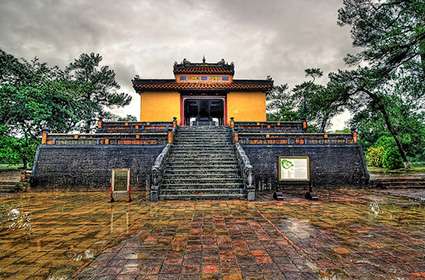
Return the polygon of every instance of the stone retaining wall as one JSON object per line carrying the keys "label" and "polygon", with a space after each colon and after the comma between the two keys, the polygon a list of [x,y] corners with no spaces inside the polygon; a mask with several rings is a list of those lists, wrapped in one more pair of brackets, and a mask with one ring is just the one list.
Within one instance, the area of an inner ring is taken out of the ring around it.
{"label": "stone retaining wall", "polygon": [[264,178],[271,178],[273,186],[277,184],[277,162],[279,156],[300,156],[309,155],[311,164],[311,178],[314,184],[320,186],[352,185],[357,186],[368,184],[369,177],[363,152],[360,145],[242,145],[254,168],[254,176]]}
{"label": "stone retaining wall", "polygon": [[131,187],[144,186],[146,179],[150,174],[153,163],[164,147],[166,145],[57,145],[40,145],[37,151],[34,164],[32,178],[32,185],[35,187],[45,186],[58,187],[82,187],[107,188],[110,186],[111,173],[111,168],[131,168]]}

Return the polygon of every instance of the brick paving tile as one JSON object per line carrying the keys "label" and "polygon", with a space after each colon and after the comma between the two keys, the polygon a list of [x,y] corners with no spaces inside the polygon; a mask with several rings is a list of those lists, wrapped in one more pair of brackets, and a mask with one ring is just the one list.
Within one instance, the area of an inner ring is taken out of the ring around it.
{"label": "brick paving tile", "polygon": [[282,201],[269,201],[265,195],[262,201],[255,202],[241,201],[163,201],[156,203],[134,201],[130,203],[107,203],[107,193],[56,193],[54,198],[44,193],[31,193],[12,198],[0,198],[0,203],[9,207],[20,207],[31,214],[32,230],[30,239],[24,230],[10,231],[0,226],[0,278],[18,279],[22,278],[59,279],[72,277],[76,279],[271,279],[351,279],[422,279],[425,275],[425,261],[423,253],[425,249],[425,207],[418,202],[372,190],[337,189],[319,191],[320,200],[314,202],[295,197]]}

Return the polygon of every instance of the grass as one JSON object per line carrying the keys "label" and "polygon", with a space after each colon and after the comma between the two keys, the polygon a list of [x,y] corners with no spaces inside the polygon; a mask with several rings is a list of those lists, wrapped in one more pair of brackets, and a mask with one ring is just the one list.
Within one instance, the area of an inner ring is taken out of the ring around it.
{"label": "grass", "polygon": [[0,164],[0,171],[14,171],[18,170],[23,169],[23,165],[21,164]]}
{"label": "grass", "polygon": [[425,164],[423,163],[413,163],[411,167],[408,169],[403,168],[394,170],[387,170],[383,168],[368,166],[368,171],[371,173],[380,173],[399,174],[419,173],[425,173]]}

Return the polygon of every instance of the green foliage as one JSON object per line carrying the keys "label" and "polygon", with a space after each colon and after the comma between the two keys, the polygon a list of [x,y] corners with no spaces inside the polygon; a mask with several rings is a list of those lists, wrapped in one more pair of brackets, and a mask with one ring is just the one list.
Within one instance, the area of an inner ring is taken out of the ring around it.
{"label": "green foliage", "polygon": [[366,158],[369,166],[378,167],[383,167],[383,155],[385,150],[384,147],[380,146],[376,146],[378,147],[369,147],[367,150]]}
{"label": "green foliage", "polygon": [[102,56],[101,55],[93,53],[88,54],[81,54],[79,58],[74,60],[66,69],[67,74],[71,80],[84,85],[82,89],[81,101],[87,105],[85,109],[81,111],[84,122],[82,124],[81,131],[90,132],[96,121],[104,112],[104,107],[119,106],[124,106],[129,104],[131,100],[131,96],[125,93],[119,92],[120,87],[118,83],[115,79],[115,72],[107,66],[101,66]]}
{"label": "green foliage", "polygon": [[394,138],[392,136],[384,135],[379,138],[376,142],[374,146],[368,148],[366,157],[369,166],[376,167],[382,167],[387,170],[391,170],[398,169],[403,167],[403,161],[399,152],[398,151]]}
{"label": "green foliage", "polygon": [[306,77],[310,80],[297,85],[290,91],[287,85],[276,86],[268,95],[268,120],[299,120],[308,119],[312,132],[323,132],[330,124],[331,118],[342,111],[342,108],[336,99],[334,89],[320,84],[316,83],[316,79],[322,77],[323,73],[319,68],[305,69]]}
{"label": "green foliage", "polygon": [[115,80],[115,73],[106,66],[98,66],[103,57],[92,54],[88,55],[83,54],[64,71],[56,67],[50,67],[45,63],[41,63],[37,58],[30,61],[16,58],[0,49],[0,162],[15,163],[22,162],[25,168],[32,162],[42,129],[47,126],[52,132],[67,132],[79,129],[82,124],[81,119],[86,120],[83,124],[85,130],[89,130],[93,124],[92,119],[107,106],[128,104],[130,97],[126,94],[114,92],[119,86]]}
{"label": "green foliage", "polygon": [[267,100],[268,120],[273,121],[287,121],[300,120],[301,118],[298,111],[297,112],[295,103],[291,93],[287,84],[276,86],[269,92],[267,96]]}
{"label": "green foliage", "polygon": [[108,121],[121,121],[132,122],[136,122],[138,118],[130,114],[125,115],[127,116],[122,117],[117,115],[110,112],[105,112],[103,115],[103,120]]}
{"label": "green foliage", "polygon": [[390,170],[398,169],[403,167],[403,161],[399,152],[395,147],[390,147],[385,150],[383,154],[382,161],[382,165],[385,169]]}

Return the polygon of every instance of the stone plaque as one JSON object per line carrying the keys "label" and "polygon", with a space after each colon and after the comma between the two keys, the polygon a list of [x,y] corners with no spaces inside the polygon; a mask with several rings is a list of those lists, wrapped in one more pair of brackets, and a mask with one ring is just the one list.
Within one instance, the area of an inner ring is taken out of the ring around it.
{"label": "stone plaque", "polygon": [[310,181],[310,162],[308,156],[280,156],[278,160],[278,177],[279,181],[302,181],[306,182]]}

